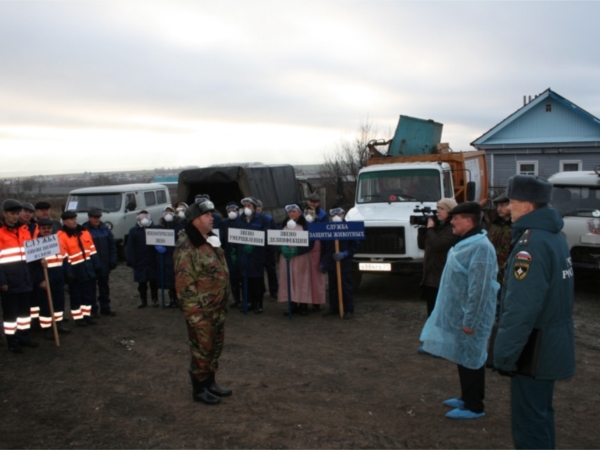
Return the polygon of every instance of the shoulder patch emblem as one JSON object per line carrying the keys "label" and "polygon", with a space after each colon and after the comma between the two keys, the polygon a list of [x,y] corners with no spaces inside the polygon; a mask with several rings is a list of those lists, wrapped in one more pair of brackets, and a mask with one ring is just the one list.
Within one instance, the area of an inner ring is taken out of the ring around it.
{"label": "shoulder patch emblem", "polygon": [[516,262],[514,266],[514,272],[513,270],[514,275],[517,280],[521,280],[525,279],[528,273],[529,267],[529,263],[521,262]]}
{"label": "shoulder patch emblem", "polygon": [[531,261],[532,259],[531,255],[528,252],[524,251],[519,251],[515,257],[515,259],[520,260]]}

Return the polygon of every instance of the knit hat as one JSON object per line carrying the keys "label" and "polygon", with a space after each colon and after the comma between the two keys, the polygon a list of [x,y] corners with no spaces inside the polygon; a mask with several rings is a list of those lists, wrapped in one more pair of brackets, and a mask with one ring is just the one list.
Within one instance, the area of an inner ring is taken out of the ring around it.
{"label": "knit hat", "polygon": [[457,202],[454,199],[450,198],[441,198],[437,203],[437,208],[449,212],[454,208],[457,206]]}
{"label": "knit hat", "polygon": [[315,202],[320,202],[320,196],[316,193],[312,193],[307,197],[307,201],[308,200]]}
{"label": "knit hat", "polygon": [[522,201],[545,204],[550,202],[552,189],[552,184],[542,177],[530,175],[516,175],[508,179],[507,196],[511,199]]}

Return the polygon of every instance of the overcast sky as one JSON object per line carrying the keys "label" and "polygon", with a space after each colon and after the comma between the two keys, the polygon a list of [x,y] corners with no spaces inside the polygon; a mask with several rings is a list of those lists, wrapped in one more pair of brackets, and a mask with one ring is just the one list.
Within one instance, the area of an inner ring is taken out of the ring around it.
{"label": "overcast sky", "polygon": [[549,87],[597,117],[600,113],[599,2],[385,1],[232,0],[188,1],[0,1],[0,176],[117,171],[238,162],[316,164],[344,138],[349,139],[366,120],[380,131],[380,138],[390,138],[400,114],[443,122],[442,140],[456,150],[469,150],[472,141],[523,105],[523,95],[537,95]]}

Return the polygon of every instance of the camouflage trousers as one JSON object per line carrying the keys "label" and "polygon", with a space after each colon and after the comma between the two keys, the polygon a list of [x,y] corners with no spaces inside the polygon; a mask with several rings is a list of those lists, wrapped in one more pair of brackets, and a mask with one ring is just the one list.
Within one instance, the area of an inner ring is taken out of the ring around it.
{"label": "camouflage trousers", "polygon": [[190,372],[191,376],[199,381],[204,381],[208,379],[212,373],[216,372],[218,368],[218,360],[222,352],[224,341],[224,331],[225,311],[215,313],[205,314],[201,313],[186,315],[186,320],[191,357]]}

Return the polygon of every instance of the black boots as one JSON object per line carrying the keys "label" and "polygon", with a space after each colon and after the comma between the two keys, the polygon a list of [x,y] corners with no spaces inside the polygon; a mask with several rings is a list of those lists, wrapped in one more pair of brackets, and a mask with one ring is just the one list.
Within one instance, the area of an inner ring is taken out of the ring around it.
{"label": "black boots", "polygon": [[220,403],[220,398],[212,393],[208,390],[208,380],[203,381],[199,381],[190,374],[192,382],[193,390],[193,400],[199,402],[211,405],[215,405]]}
{"label": "black boots", "polygon": [[138,306],[138,308],[145,308],[147,305],[147,293],[144,289],[143,292],[141,288],[138,288],[138,291],[140,295],[140,303]]}
{"label": "black boots", "polygon": [[202,402],[211,405],[215,405],[220,403],[220,397],[230,396],[233,392],[229,389],[225,389],[218,386],[215,381],[215,375],[213,372],[206,381],[199,381],[190,374],[190,377],[192,381],[193,391],[193,401]]}
{"label": "black boots", "polygon": [[168,292],[169,300],[169,304],[166,306],[169,308],[178,308],[177,296],[176,293],[175,289],[169,289]]}
{"label": "black boots", "polygon": [[222,388],[216,384],[215,378],[215,374],[213,371],[207,381],[208,383],[208,389],[211,393],[221,397],[229,396],[233,394],[231,389]]}

